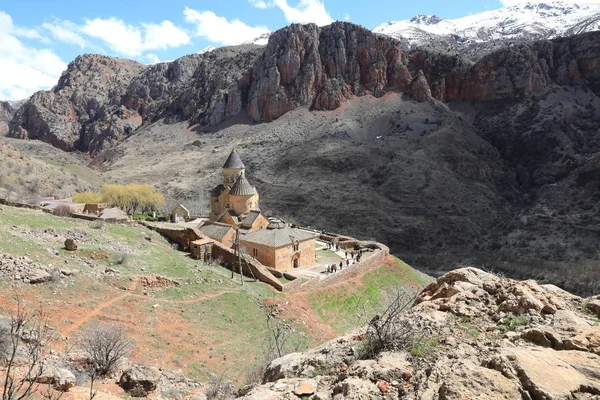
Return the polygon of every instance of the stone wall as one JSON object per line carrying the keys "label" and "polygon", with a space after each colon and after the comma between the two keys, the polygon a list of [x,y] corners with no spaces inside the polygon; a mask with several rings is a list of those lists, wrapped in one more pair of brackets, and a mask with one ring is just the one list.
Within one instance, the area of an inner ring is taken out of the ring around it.
{"label": "stone wall", "polygon": [[[284,286],[266,267],[255,260],[249,260],[244,258],[243,266],[244,274],[248,276],[254,276],[259,280],[272,286],[279,291],[284,291]],[[231,266],[237,262],[236,255],[234,251],[219,243],[213,243],[212,254],[213,260],[222,260]]]}
{"label": "stone wall", "polygon": [[4,205],[21,208],[35,209],[38,210],[42,209],[42,207],[29,204],[12,201],[2,198],[0,198],[0,205]]}

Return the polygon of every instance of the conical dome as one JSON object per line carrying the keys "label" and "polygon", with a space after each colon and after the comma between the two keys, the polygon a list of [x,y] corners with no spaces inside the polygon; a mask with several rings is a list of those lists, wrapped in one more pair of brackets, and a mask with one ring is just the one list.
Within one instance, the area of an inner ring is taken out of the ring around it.
{"label": "conical dome", "polygon": [[245,175],[241,175],[237,180],[231,189],[229,193],[230,195],[239,196],[250,196],[256,194],[256,190],[252,187],[246,178]]}
{"label": "conical dome", "polygon": [[235,149],[233,149],[230,154],[228,158],[222,168],[227,169],[245,169],[245,167]]}

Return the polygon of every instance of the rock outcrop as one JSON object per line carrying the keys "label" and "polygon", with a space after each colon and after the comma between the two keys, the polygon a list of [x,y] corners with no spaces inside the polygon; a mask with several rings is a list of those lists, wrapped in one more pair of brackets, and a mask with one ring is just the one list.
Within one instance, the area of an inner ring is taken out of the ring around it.
{"label": "rock outcrop", "polygon": [[244,395],[243,399],[293,399],[296,388],[309,388],[314,399],[353,399],[374,398],[397,399],[548,399],[594,399],[600,395],[600,355],[597,348],[600,324],[592,315],[581,311],[584,300],[552,285],[540,285],[533,281],[517,281],[499,277],[474,268],[463,268],[448,273],[424,289],[409,312],[402,317],[400,324],[407,324],[421,338],[403,351],[383,352],[372,359],[361,357],[361,348],[366,336],[362,331],[334,340],[306,353],[294,353],[273,361],[266,370],[263,383]]}
{"label": "rock outcrop", "polygon": [[127,370],[123,372],[119,381],[120,386],[133,397],[145,397],[150,393],[156,390],[161,378],[161,372],[158,368],[140,365],[133,365]]}
{"label": "rock outcrop", "polygon": [[455,100],[493,101],[517,98],[525,93],[540,93],[558,85],[585,85],[600,91],[599,53],[600,33],[594,32],[568,38],[528,43],[500,49],[483,57],[473,64],[459,56],[425,50],[401,51],[401,42],[350,23],[337,22],[325,27],[294,24],[271,34],[267,46],[246,45],[217,49],[210,52],[186,56],[174,61],[147,66],[131,61],[94,55],[80,56],[70,64],[54,89],[35,93],[15,114],[10,124],[10,137],[40,139],[64,150],[88,151],[94,154],[118,144],[142,125],[161,119],[168,121],[185,121],[203,126],[214,126],[245,111],[254,122],[271,121],[300,106],[317,110],[334,110],[354,96],[372,95],[378,97],[390,91],[410,94],[419,102],[435,99],[445,102]]}
{"label": "rock outcrop", "polygon": [[9,132],[9,123],[13,116],[16,111],[12,104],[6,101],[0,101],[0,135],[3,135]]}
{"label": "rock outcrop", "polygon": [[141,125],[141,118],[135,112],[121,108],[121,100],[132,78],[141,72],[145,67],[137,62],[98,55],[89,54],[78,57],[70,64],[52,90],[36,92],[16,113],[10,123],[10,136],[27,139],[39,139],[67,151],[106,147],[121,140]]}
{"label": "rock outcrop", "polygon": [[266,50],[253,70],[253,82],[249,97],[248,113],[254,121],[271,121],[298,107],[308,107],[318,110],[331,110],[340,106],[342,102],[352,96],[361,96],[367,94],[379,96],[390,90],[399,92],[407,89],[411,79],[410,74],[403,61],[403,55],[399,42],[375,35],[366,29],[349,23],[335,23],[322,28],[313,24],[303,25],[295,24],[271,34]]}
{"label": "rock outcrop", "polygon": [[425,77],[431,84],[431,90],[434,97],[443,102],[455,100],[472,101],[492,101],[518,98],[527,93],[542,93],[553,87],[572,85],[585,85],[598,94],[600,79],[599,67],[600,59],[600,32],[592,32],[566,38],[526,43],[502,48],[482,57],[474,63],[469,62],[460,56],[433,52],[429,50],[416,50],[410,53],[409,71],[423,70]]}

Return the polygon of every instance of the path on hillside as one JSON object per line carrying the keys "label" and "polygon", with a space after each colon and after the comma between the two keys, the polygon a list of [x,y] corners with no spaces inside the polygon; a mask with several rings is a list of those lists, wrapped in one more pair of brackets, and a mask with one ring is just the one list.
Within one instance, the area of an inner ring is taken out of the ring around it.
{"label": "path on hillside", "polygon": [[181,300],[175,300],[160,298],[149,297],[145,295],[141,295],[133,292],[137,287],[137,280],[133,280],[127,292],[97,305],[93,310],[86,314],[64,330],[64,335],[68,336],[77,330],[88,321],[101,314],[104,309],[113,305],[119,301],[123,300],[128,297],[135,297],[154,302],[163,302],[171,304],[186,304],[200,302],[212,299],[228,293],[234,293],[239,291],[233,290],[226,290],[215,292],[196,298]]}

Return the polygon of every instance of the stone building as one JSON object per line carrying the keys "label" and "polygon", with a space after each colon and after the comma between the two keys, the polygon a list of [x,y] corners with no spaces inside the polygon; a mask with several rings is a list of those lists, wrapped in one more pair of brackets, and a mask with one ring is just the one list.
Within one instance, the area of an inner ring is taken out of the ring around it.
{"label": "stone building", "polygon": [[234,148],[223,166],[223,182],[213,189],[210,196],[211,206],[210,220],[238,225],[252,211],[259,210],[259,195],[255,187],[250,184],[245,175],[245,167]]}
{"label": "stone building", "polygon": [[280,270],[291,270],[298,268],[309,266],[315,263],[316,254],[315,249],[316,234],[303,230],[289,227],[284,224],[270,224],[267,229],[263,229],[248,233],[241,237],[240,245],[251,256],[256,259],[264,265]]}
{"label": "stone building", "polygon": [[235,239],[236,232],[231,225],[222,223],[214,222],[207,222],[197,229],[204,235],[219,242],[228,247],[232,247],[234,243]]}

